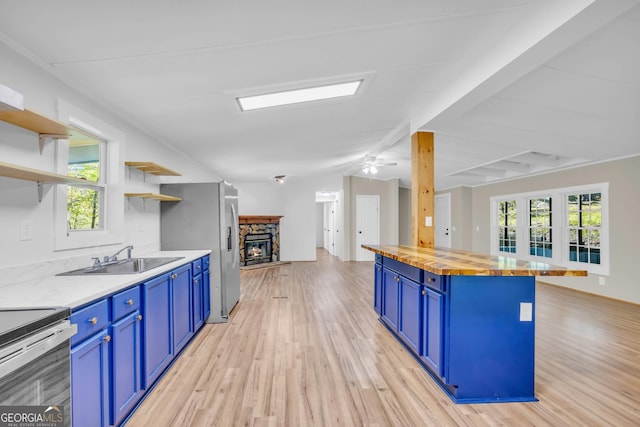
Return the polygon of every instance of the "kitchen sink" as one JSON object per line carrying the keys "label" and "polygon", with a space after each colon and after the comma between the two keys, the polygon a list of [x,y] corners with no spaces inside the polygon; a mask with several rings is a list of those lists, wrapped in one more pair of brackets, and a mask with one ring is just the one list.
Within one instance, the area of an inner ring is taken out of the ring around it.
{"label": "kitchen sink", "polygon": [[58,276],[77,275],[111,275],[134,274],[138,274],[184,258],[185,257],[146,257],[144,258],[133,258],[129,260],[124,260],[101,266],[84,268],[57,274]]}

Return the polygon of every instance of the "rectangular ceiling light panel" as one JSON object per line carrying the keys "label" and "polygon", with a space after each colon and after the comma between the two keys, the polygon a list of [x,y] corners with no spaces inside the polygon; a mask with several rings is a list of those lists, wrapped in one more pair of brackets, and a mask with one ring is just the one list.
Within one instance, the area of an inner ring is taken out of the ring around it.
{"label": "rectangular ceiling light panel", "polygon": [[355,95],[363,80],[312,87],[266,94],[236,98],[242,111],[246,111],[264,108],[314,101]]}

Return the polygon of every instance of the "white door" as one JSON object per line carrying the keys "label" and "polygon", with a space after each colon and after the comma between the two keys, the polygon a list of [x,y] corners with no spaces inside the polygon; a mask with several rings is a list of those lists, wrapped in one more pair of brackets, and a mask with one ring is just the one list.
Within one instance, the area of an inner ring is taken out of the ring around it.
{"label": "white door", "polygon": [[326,216],[327,220],[326,225],[326,249],[331,255],[335,255],[334,240],[334,224],[335,220],[334,215],[334,206],[333,202],[326,202],[325,205]]}
{"label": "white door", "polygon": [[436,195],[434,199],[434,222],[435,230],[434,228],[435,246],[438,247],[451,248],[451,202],[450,193],[440,195]]}
{"label": "white door", "polygon": [[379,238],[380,231],[379,216],[379,196],[375,195],[370,196],[360,195],[356,195],[356,246],[357,244],[356,257],[356,261],[375,261],[375,253],[361,248],[362,244],[378,245],[380,243]]}

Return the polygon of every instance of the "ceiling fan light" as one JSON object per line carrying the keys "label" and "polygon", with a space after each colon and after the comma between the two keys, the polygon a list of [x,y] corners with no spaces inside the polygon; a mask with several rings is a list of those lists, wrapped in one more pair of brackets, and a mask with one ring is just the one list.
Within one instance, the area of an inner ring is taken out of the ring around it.
{"label": "ceiling fan light", "polygon": [[371,166],[370,170],[371,174],[376,174],[378,171],[379,170],[375,167],[377,166]]}
{"label": "ceiling fan light", "polygon": [[369,167],[365,167],[364,169],[363,167],[363,171],[366,175],[367,174],[369,173]]}

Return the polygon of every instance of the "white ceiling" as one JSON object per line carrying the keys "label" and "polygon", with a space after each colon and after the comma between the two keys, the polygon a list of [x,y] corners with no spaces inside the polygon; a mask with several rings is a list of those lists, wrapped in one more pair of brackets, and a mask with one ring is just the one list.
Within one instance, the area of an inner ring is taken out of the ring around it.
{"label": "white ceiling", "polygon": [[[367,155],[376,155],[397,165],[380,168],[377,178],[400,178],[405,187],[410,185],[410,134],[418,130],[435,131],[436,189],[478,184],[569,165],[640,154],[640,0],[408,0],[400,2],[366,0],[305,2],[298,0],[246,1],[151,0],[99,2],[58,0],[0,0],[0,40],[158,139],[175,146],[231,182],[266,181],[277,175],[295,178],[340,174],[362,174],[357,165]],[[364,78],[364,85],[354,97],[242,113],[234,97],[354,79]],[[529,152],[543,153],[556,162],[541,166]]]}

